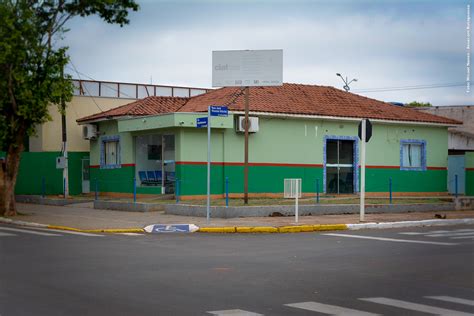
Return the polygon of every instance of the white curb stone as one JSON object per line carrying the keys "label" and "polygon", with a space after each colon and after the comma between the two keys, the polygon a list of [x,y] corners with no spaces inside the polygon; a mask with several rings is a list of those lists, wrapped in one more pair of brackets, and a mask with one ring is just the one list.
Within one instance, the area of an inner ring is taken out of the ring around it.
{"label": "white curb stone", "polygon": [[451,220],[443,219],[430,220],[410,221],[388,222],[379,223],[375,223],[347,224],[348,230],[373,229],[399,228],[410,227],[436,226],[460,225],[461,224],[474,224],[474,218],[467,218],[465,219],[449,219]]}
{"label": "white curb stone", "polygon": [[4,223],[13,224],[21,226],[30,227],[46,228],[49,226],[46,224],[42,224],[38,223],[30,222],[15,220],[9,219],[11,218],[0,217],[0,223]]}

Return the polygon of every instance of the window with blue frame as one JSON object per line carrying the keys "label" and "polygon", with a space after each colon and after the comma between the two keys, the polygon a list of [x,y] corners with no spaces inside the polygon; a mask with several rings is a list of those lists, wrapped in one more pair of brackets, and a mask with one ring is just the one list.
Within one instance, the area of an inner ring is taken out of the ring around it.
{"label": "window with blue frame", "polygon": [[409,139],[403,140],[403,138],[400,142],[400,169],[405,170],[422,171],[426,170],[426,140],[417,140]]}
{"label": "window with blue frame", "polygon": [[100,142],[101,155],[100,158],[100,164],[101,168],[109,169],[116,168],[121,168],[120,153],[120,136],[116,135],[111,136],[107,136],[101,137]]}

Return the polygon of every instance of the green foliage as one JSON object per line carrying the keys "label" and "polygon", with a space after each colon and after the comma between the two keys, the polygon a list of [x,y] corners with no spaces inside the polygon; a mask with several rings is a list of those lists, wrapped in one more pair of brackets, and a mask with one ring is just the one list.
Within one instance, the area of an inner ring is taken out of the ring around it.
{"label": "green foliage", "polygon": [[71,78],[63,75],[64,68],[68,62],[67,48],[58,45],[67,30],[63,27],[67,21],[76,16],[97,15],[108,23],[114,23],[122,26],[130,22],[127,18],[129,9],[136,11],[139,6],[132,0],[75,0],[71,1],[61,0],[47,0],[43,1],[25,0],[1,0],[0,5],[0,140],[1,147],[20,146],[24,137],[35,134],[35,127],[49,120],[48,108],[49,104],[61,105],[62,101],[67,102],[72,98],[73,88]]}
{"label": "green foliage", "polygon": [[426,103],[422,102],[412,101],[414,102],[411,102],[407,104],[406,105],[410,107],[431,107],[432,105],[431,103],[427,102]]}

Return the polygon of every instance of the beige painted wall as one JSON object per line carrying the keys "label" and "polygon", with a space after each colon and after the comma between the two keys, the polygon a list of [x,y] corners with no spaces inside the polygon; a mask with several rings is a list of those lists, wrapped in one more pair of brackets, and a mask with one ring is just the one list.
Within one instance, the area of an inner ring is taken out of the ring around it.
{"label": "beige painted wall", "polygon": [[[89,141],[82,138],[82,126],[78,125],[76,120],[83,117],[111,109],[135,101],[135,99],[114,98],[102,97],[74,96],[72,100],[67,105],[66,111],[67,125],[68,151],[89,151]],[[44,124],[38,128],[37,136],[30,137],[30,151],[38,152],[43,151],[60,151],[62,142],[61,125],[61,116],[57,109],[57,105],[51,105],[49,110],[52,120]]]}

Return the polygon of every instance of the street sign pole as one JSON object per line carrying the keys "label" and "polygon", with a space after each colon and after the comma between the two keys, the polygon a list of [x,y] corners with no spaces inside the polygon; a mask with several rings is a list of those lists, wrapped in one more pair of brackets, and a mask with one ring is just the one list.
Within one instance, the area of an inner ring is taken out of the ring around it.
{"label": "street sign pole", "polygon": [[361,178],[360,199],[360,222],[364,221],[365,213],[365,179],[366,157],[366,119],[362,119],[361,134]]}
{"label": "street sign pole", "polygon": [[245,134],[244,155],[244,204],[248,204],[248,168],[249,148],[249,86],[245,87],[245,117],[244,121],[245,129]]}
{"label": "street sign pole", "polygon": [[211,108],[209,105],[208,109],[207,122],[207,143],[208,148],[207,159],[207,211],[206,216],[207,224],[209,224],[210,220],[210,180],[211,158],[211,118],[210,116]]}

